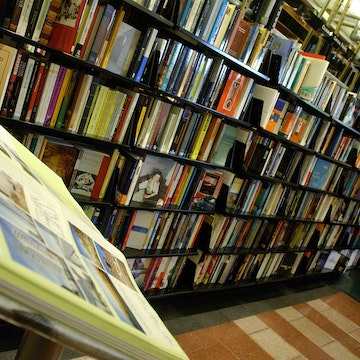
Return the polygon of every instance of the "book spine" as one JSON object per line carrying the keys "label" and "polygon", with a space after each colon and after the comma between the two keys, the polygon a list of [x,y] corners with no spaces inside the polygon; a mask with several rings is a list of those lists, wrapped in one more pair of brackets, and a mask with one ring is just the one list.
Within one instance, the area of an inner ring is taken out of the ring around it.
{"label": "book spine", "polygon": [[150,54],[153,49],[158,32],[158,30],[154,28],[151,28],[149,38],[140,62],[135,75],[134,78],[135,81],[140,82],[144,73],[146,67],[150,56]]}
{"label": "book spine", "polygon": [[44,126],[50,126],[50,121],[52,117],[58,97],[62,84],[64,80],[67,68],[64,66],[60,66],[58,70],[54,85],[52,90],[51,97],[50,97],[46,113],[44,119]]}
{"label": "book spine", "polygon": [[16,119],[20,119],[22,112],[23,107],[25,106],[25,102],[29,86],[35,72],[35,66],[36,62],[34,58],[29,58],[26,67],[23,80],[21,86],[16,105],[14,112],[13,118]]}
{"label": "book spine", "polygon": [[12,16],[10,21],[9,28],[10,30],[15,32],[17,28],[22,10],[24,6],[25,0],[16,0],[15,6],[13,10]]}
{"label": "book spine", "polygon": [[[44,20],[43,26],[41,27],[41,31],[37,31],[34,33],[33,40],[37,39],[38,40],[40,44],[47,45],[51,36],[55,20],[60,13],[63,0],[51,0],[49,3],[49,7],[47,11],[46,16]],[[39,30],[40,30],[41,23],[40,25],[39,23]]]}

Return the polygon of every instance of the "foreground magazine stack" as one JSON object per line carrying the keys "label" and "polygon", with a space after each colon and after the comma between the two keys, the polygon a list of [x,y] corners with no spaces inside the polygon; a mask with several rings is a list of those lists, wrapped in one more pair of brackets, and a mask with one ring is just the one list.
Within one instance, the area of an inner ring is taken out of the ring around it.
{"label": "foreground magazine stack", "polygon": [[[8,133],[4,128],[0,127],[0,249],[1,256],[0,271],[0,299],[7,298],[8,302],[1,305],[2,309],[8,307],[13,301],[25,308],[34,323],[41,318],[39,327],[47,324],[49,333],[61,332],[60,328],[64,328],[68,334],[75,334],[74,343],[81,342],[85,337],[90,343],[97,342],[114,354],[113,359],[187,359],[187,357],[137,287],[122,253],[108,242],[85,215],[81,208],[72,197],[59,177],[48,168]],[[14,312],[14,318],[21,315]]]}

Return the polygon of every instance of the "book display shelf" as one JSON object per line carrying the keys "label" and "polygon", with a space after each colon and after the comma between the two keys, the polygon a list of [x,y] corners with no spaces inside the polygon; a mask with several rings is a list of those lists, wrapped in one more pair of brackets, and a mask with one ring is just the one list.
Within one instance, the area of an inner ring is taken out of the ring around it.
{"label": "book display shelf", "polygon": [[108,241],[124,253],[137,283],[147,297],[197,291],[206,291],[338,271],[358,266],[360,254],[360,142],[358,49],[340,39],[321,17],[312,12],[308,21],[304,21],[290,2],[276,1],[199,0],[193,1],[112,1],[78,0],[76,9],[68,8],[61,1],[23,2],[29,6],[7,3],[7,13],[2,6],[0,36],[0,51],[5,60],[1,65],[1,123],[32,152],[57,173],[88,216]]}

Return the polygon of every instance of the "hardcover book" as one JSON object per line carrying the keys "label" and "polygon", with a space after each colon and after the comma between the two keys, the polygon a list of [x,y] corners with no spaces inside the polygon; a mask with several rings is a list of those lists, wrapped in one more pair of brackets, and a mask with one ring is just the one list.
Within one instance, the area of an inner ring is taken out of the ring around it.
{"label": "hardcover book", "polygon": [[50,36],[48,45],[53,48],[66,53],[71,53],[75,41],[78,28],[81,20],[82,14],[86,4],[87,0],[77,0],[72,2],[64,1],[62,3],[60,11],[53,24],[53,27]]}

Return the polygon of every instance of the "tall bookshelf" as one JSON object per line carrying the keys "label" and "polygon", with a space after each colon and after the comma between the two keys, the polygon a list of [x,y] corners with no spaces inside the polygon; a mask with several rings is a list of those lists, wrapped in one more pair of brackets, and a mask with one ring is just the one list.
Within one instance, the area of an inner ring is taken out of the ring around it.
{"label": "tall bookshelf", "polygon": [[[299,93],[279,82],[279,74],[286,61],[270,48],[275,27],[280,31],[285,28],[283,12],[293,20],[291,8],[282,2],[219,1],[219,13],[230,14],[226,27],[213,34],[214,27],[205,26],[216,16],[211,16],[211,1],[198,1],[204,7],[198,12],[190,6],[186,17],[187,2],[159,2],[157,10],[141,5],[141,1],[126,0],[121,2],[104,2],[91,9],[92,2],[84,2],[84,14],[99,11],[114,18],[113,29],[126,23],[134,42],[129,49],[133,59],[121,58],[121,65],[116,63],[118,51],[99,52],[87,56],[81,52],[90,36],[67,41],[66,49],[55,39],[37,41],[36,37],[3,26],[0,30],[2,43],[17,49],[22,49],[39,63],[56,64],[70,70],[74,77],[73,91],[68,93],[64,117],[49,115],[48,124],[21,111],[18,117],[2,111],[1,123],[18,135],[19,140],[32,145],[37,141],[60,139],[73,147],[89,148],[107,153],[115,165],[107,171],[109,182],[100,198],[74,195],[106,237],[124,252],[139,284],[148,296],[194,291],[204,291],[337,271],[358,264],[359,248],[359,173],[360,134],[357,113],[343,111],[346,102],[336,108],[322,107],[301,97]],[[156,200],[145,200],[140,178],[155,167],[163,170],[162,196],[158,184]],[[358,111],[358,70],[345,76],[345,66],[341,83],[329,70],[325,75],[346,95],[353,94],[353,104]],[[90,107],[89,97],[83,98],[83,106],[88,101],[87,114],[76,118],[80,128],[72,123],[85,80],[95,88],[105,99]],[[302,116],[311,127],[305,135],[292,136],[279,126],[291,111]],[[238,18],[243,17],[242,27],[257,33],[238,46],[229,46],[232,27],[239,26]],[[298,50],[319,49],[316,45],[319,33],[306,24],[302,42],[310,31],[312,36],[305,49],[297,42]],[[143,59],[141,51],[152,37],[156,40]],[[282,99],[288,111],[275,109],[275,99]],[[106,43],[116,47],[117,41],[110,33]],[[334,53],[332,45],[322,60],[330,60]],[[124,164],[138,173],[138,177],[131,177]],[[84,19],[78,23],[79,33],[86,28]],[[136,61],[145,59],[146,66],[142,69]],[[267,127],[270,116],[277,125]],[[269,112],[267,118],[259,109],[265,110],[266,105]],[[107,119],[107,128],[102,126],[101,118]],[[18,101],[16,96],[12,99],[14,109]],[[264,98],[264,88],[271,92]],[[253,47],[245,47],[253,39]],[[120,118],[127,124],[120,127]],[[293,31],[288,28],[285,36]]]}

